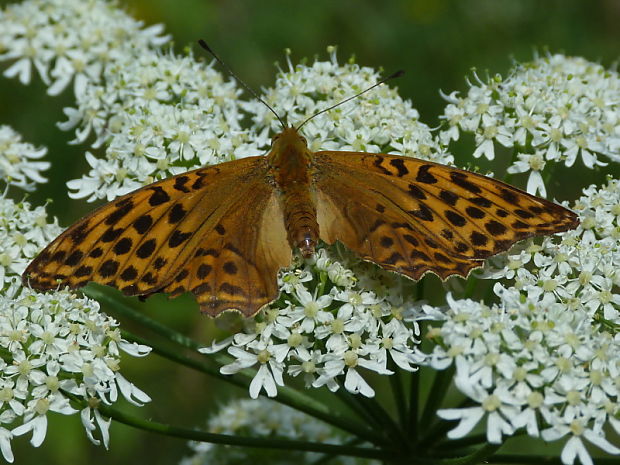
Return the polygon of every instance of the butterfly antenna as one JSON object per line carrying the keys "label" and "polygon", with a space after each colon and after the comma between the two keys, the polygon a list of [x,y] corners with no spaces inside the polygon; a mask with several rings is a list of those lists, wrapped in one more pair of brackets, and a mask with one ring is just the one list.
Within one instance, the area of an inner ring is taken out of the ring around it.
{"label": "butterfly antenna", "polygon": [[404,70],[399,70],[394,73],[382,79],[373,85],[360,92],[337,103],[314,114],[309,117],[300,124],[296,129],[297,131],[310,120],[317,116],[321,114],[329,111],[351,100],[356,98],[369,91],[388,81],[401,76],[404,74]]}
{"label": "butterfly antenna", "polygon": [[264,100],[251,88],[233,72],[231,68],[224,62],[219,57],[210,47],[204,40],[201,39],[197,41],[199,45],[210,54],[211,54],[216,61],[239,83],[255,98],[264,104],[276,117],[284,129],[286,129],[286,125],[282,119],[268,103]]}

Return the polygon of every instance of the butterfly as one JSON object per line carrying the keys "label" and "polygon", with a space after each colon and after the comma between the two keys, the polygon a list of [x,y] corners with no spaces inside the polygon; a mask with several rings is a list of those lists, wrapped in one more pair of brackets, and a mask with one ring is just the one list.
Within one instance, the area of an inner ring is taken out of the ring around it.
{"label": "butterfly", "polygon": [[551,234],[575,228],[580,222],[571,210],[489,177],[424,160],[387,154],[309,150],[305,139],[295,127],[287,127],[274,138],[268,156],[255,156],[197,169],[150,184],[104,205],[71,226],[43,250],[24,271],[23,282],[38,290],[51,290],[65,285],[76,289],[92,281],[120,289],[125,295],[144,296],[162,292],[175,296],[189,291],[194,294],[202,311],[214,316],[228,309],[236,309],[249,318],[278,297],[277,271],[291,265],[296,248],[304,258],[312,257],[320,240],[331,245],[338,241],[367,261],[417,280],[429,271],[444,279],[454,275],[466,277],[471,270],[482,266],[484,259],[510,248],[516,242],[531,236]]}

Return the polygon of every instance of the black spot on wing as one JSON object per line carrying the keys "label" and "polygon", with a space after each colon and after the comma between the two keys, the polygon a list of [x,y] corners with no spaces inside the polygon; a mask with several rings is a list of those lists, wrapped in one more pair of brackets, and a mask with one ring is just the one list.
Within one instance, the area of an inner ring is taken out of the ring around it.
{"label": "black spot on wing", "polygon": [[208,264],[202,264],[198,267],[197,274],[198,279],[204,279],[208,276],[212,269],[212,268],[213,267]]}
{"label": "black spot on wing", "polygon": [[419,204],[419,208],[420,209],[416,210],[409,211],[409,213],[418,218],[424,221],[433,221],[434,217],[431,209],[429,208],[424,204],[420,202]]}
{"label": "black spot on wing", "polygon": [[410,196],[417,199],[421,200],[425,200],[427,197],[423,190],[422,190],[417,186],[414,184],[409,184],[408,187],[408,191]]}
{"label": "black spot on wing", "polygon": [[450,177],[453,183],[472,193],[476,194],[480,194],[482,192],[481,188],[477,186],[468,180],[468,175],[462,172],[458,171],[453,171],[450,173]]}
{"label": "black spot on wing", "polygon": [[476,231],[475,231],[471,233],[470,239],[472,243],[476,246],[484,246],[486,245],[488,241],[488,237],[485,235]]}
{"label": "black spot on wing", "polygon": [[236,264],[231,261],[227,261],[223,266],[223,270],[228,274],[233,275],[237,274],[238,270]]}
{"label": "black spot on wing", "polygon": [[105,220],[105,225],[113,225],[117,223],[121,219],[129,213],[133,208],[133,203],[130,199],[126,199],[117,204],[117,209],[109,215]]}
{"label": "black spot on wing", "polygon": [[439,195],[439,198],[445,203],[451,206],[455,206],[457,202],[459,197],[457,195],[452,192],[444,190],[442,190]]}
{"label": "black spot on wing", "polygon": [[190,191],[191,190],[186,187],[186,185],[189,180],[189,176],[183,175],[179,175],[175,180],[175,184],[174,182],[173,188],[177,190],[185,193],[189,193]]}
{"label": "black spot on wing", "polygon": [[87,229],[90,222],[91,221],[85,221],[85,222],[76,227],[75,228],[69,235],[69,236],[74,243],[80,243],[84,240],[88,233]]}
{"label": "black spot on wing", "polygon": [[115,240],[119,237],[123,230],[124,229],[120,228],[115,229],[111,227],[104,232],[100,238],[101,241],[105,243],[111,242]]}
{"label": "black spot on wing", "polygon": [[504,225],[494,220],[491,220],[485,224],[485,227],[488,232],[494,236],[496,236],[501,235],[505,233],[507,229]]}
{"label": "black spot on wing", "polygon": [[182,204],[176,203],[169,212],[168,217],[168,223],[171,224],[175,224],[182,220],[183,218],[186,214],[187,213]]}
{"label": "black spot on wing", "polygon": [[512,205],[518,205],[518,198],[517,194],[510,190],[505,188],[501,188],[499,193],[501,198],[502,198]]}
{"label": "black spot on wing", "polygon": [[482,197],[472,197],[468,199],[471,203],[483,208],[487,208],[491,207],[492,203],[491,201],[486,198]]}
{"label": "black spot on wing", "polygon": [[151,216],[147,214],[145,214],[136,219],[133,224],[133,228],[140,234],[144,234],[153,224],[153,220]]}
{"label": "black spot on wing", "polygon": [[89,276],[93,273],[93,268],[90,266],[82,265],[75,271],[74,276],[77,277],[82,277]]}
{"label": "black spot on wing", "polygon": [[190,232],[183,232],[179,230],[175,230],[170,237],[168,241],[168,247],[173,248],[177,247],[191,237],[192,233]]}
{"label": "black spot on wing", "polygon": [[121,255],[125,254],[129,252],[132,246],[132,241],[129,237],[125,237],[121,239],[114,245],[113,250],[116,255]]}
{"label": "black spot on wing", "polygon": [[99,274],[103,277],[109,277],[114,275],[117,271],[119,266],[119,262],[111,259],[106,261],[99,267]]}
{"label": "black spot on wing", "polygon": [[390,165],[391,165],[397,169],[397,176],[400,177],[407,175],[409,171],[405,165],[404,160],[402,159],[396,158],[390,160]]}
{"label": "black spot on wing", "polygon": [[446,210],[445,213],[446,218],[455,226],[460,227],[464,226],[466,224],[466,220],[464,217],[457,213],[451,210]]}
{"label": "black spot on wing", "polygon": [[156,241],[153,237],[143,243],[136,251],[136,255],[140,258],[144,259],[150,257],[153,253],[156,247]]}
{"label": "black spot on wing", "polygon": [[484,211],[476,207],[475,207],[470,206],[466,208],[466,211],[467,215],[471,217],[471,218],[480,219],[484,218],[486,215]]}
{"label": "black spot on wing", "polygon": [[179,272],[175,279],[176,282],[180,282],[184,280],[189,274],[189,271],[186,269],[184,269],[180,272]]}
{"label": "black spot on wing", "polygon": [[427,184],[433,184],[437,182],[437,179],[429,172],[433,165],[422,165],[418,170],[416,178],[417,181]]}
{"label": "black spot on wing", "polygon": [[83,256],[83,252],[79,250],[75,250],[65,259],[64,264],[70,266],[75,266],[79,263]]}
{"label": "black spot on wing", "polygon": [[164,189],[160,186],[150,188],[153,192],[149,198],[149,205],[153,206],[157,206],[170,201],[170,197]]}
{"label": "black spot on wing", "polygon": [[123,271],[120,275],[120,278],[125,281],[130,281],[134,280],[138,276],[138,272],[136,268],[130,265],[125,269]]}
{"label": "black spot on wing", "polygon": [[97,247],[90,251],[89,256],[89,257],[94,258],[98,258],[102,256],[103,254],[103,250],[99,247]]}
{"label": "black spot on wing", "polygon": [[243,289],[238,286],[233,285],[225,282],[220,285],[219,290],[221,292],[226,293],[230,295],[240,295],[245,296],[245,291],[244,293]]}

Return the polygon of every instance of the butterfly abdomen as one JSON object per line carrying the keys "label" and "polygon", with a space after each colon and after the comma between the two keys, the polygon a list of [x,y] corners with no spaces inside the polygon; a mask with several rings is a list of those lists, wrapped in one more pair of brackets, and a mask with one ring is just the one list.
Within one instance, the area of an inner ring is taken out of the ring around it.
{"label": "butterfly abdomen", "polygon": [[289,242],[292,247],[299,248],[302,254],[305,258],[309,258],[314,254],[319,234],[319,228],[316,213],[316,206],[312,200],[308,189],[304,189],[299,186],[295,186],[298,188],[289,189],[282,194],[281,201],[284,216],[284,220]]}
{"label": "butterfly abdomen", "polygon": [[317,221],[316,200],[312,192],[311,161],[311,155],[304,140],[294,128],[287,128],[275,138],[272,149],[268,156],[268,160],[273,178],[278,186],[279,200],[283,215],[289,243],[292,248],[299,248],[304,258],[309,258],[314,254],[319,235],[319,226]]}

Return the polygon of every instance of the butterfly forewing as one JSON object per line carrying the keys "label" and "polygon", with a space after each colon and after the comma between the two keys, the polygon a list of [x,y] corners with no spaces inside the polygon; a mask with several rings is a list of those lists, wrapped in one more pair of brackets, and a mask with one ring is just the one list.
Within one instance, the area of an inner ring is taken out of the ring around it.
{"label": "butterfly forewing", "polygon": [[531,236],[564,231],[575,227],[578,222],[575,215],[563,207],[536,197],[497,180],[461,170],[421,160],[390,155],[352,152],[317,152],[314,158],[318,195],[318,211],[322,239],[329,243],[339,240],[366,259],[392,270],[400,272],[417,279],[427,271],[431,271],[444,278],[454,274],[465,277],[471,269],[482,266],[482,259],[507,249],[518,240]]}
{"label": "butterfly forewing", "polygon": [[[244,225],[242,221],[230,222],[231,205],[245,212],[257,210],[264,212],[255,202],[263,202],[266,208],[273,193],[273,188],[267,181],[267,166],[264,157],[250,157],[232,162],[188,172],[145,187],[103,206],[75,224],[56,239],[30,264],[24,274],[24,281],[36,289],[44,290],[66,285],[75,288],[92,281],[117,287],[129,295],[144,295],[170,288],[179,274],[198,273],[200,266],[196,260],[196,250],[212,248],[208,241],[216,234],[221,237],[239,236],[237,227]],[[277,295],[273,261],[283,267],[290,263],[284,253],[272,258],[272,262],[265,264],[261,261],[254,267],[266,278],[259,282],[244,296],[238,295],[234,306],[247,315],[257,311],[255,294],[269,295],[272,301]],[[261,240],[271,240],[272,236],[252,232],[243,236],[250,248],[263,247]],[[228,226],[226,234],[220,235],[222,219],[226,214]],[[228,276],[229,288],[234,289],[240,278]],[[204,288],[189,287],[185,290],[199,291],[199,297],[205,295]],[[214,306],[208,306],[201,301],[202,309],[210,312]],[[216,259],[213,266],[218,267],[228,262]],[[187,263],[196,264],[196,270],[191,269]],[[263,192],[261,196],[254,195],[259,191]],[[239,198],[245,203],[239,206]],[[178,284],[174,288],[178,293]]]}

